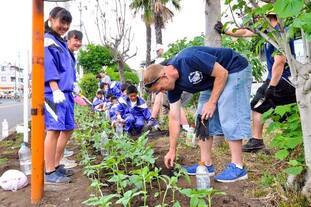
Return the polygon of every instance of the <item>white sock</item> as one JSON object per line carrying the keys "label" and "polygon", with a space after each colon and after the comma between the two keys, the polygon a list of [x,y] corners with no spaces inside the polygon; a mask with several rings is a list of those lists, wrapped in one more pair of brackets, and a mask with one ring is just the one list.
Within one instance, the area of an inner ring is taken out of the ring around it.
{"label": "white sock", "polygon": [[241,169],[243,169],[243,165],[239,165],[234,163],[236,166],[237,167]]}

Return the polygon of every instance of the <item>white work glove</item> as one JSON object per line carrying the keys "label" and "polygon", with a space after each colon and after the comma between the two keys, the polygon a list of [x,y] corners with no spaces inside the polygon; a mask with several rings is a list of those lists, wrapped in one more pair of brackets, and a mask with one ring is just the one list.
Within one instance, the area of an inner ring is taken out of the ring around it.
{"label": "white work glove", "polygon": [[73,92],[75,95],[79,95],[81,91],[81,90],[77,82],[74,82]]}
{"label": "white work glove", "polygon": [[61,90],[57,89],[58,90],[53,91],[53,102],[57,104],[60,103],[64,102],[66,99],[64,94]]}

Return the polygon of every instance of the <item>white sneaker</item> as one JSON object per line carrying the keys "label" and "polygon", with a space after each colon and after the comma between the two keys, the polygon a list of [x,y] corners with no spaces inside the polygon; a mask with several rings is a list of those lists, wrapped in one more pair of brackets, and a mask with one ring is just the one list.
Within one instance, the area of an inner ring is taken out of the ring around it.
{"label": "white sneaker", "polygon": [[63,164],[64,166],[64,168],[69,169],[69,168],[73,168],[77,166],[77,164],[74,160],[70,160],[64,157],[60,162],[60,164]]}
{"label": "white sneaker", "polygon": [[64,157],[69,157],[73,155],[75,153],[73,151],[69,150],[68,151],[65,147],[64,153]]}

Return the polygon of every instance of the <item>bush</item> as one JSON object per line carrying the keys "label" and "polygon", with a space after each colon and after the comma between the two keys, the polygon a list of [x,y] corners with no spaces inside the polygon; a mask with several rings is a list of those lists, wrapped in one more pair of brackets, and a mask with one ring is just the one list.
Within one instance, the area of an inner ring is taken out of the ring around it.
{"label": "bush", "polygon": [[102,70],[102,66],[111,66],[115,64],[114,58],[112,50],[107,47],[101,46],[102,45],[97,45],[89,44],[86,49],[84,49],[80,50],[78,57],[79,63],[83,68],[86,74],[87,73],[91,73],[96,74]]}
{"label": "bush", "polygon": [[[136,73],[127,66],[125,68],[125,80],[132,83],[133,84],[137,84],[139,83],[139,79]],[[120,79],[119,73],[117,67],[117,65],[113,65],[115,66],[107,67],[105,71],[109,77],[110,75],[111,80],[119,81]]]}
{"label": "bush", "polygon": [[88,98],[88,99],[92,100],[95,96],[98,89],[98,82],[95,75],[91,73],[87,73],[89,74],[84,74],[84,75],[81,80],[79,84],[81,88],[82,92],[82,94]]}

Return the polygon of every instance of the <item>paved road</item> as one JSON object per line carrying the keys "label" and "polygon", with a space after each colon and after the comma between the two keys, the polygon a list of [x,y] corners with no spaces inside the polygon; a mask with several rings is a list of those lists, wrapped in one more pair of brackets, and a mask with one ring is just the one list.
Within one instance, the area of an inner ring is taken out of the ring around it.
{"label": "paved road", "polygon": [[[7,119],[9,127],[9,130],[15,130],[16,126],[16,125],[24,123],[23,122],[23,101],[19,102],[14,101],[10,100],[6,100],[0,99],[0,141],[2,137],[2,123],[4,119]],[[29,114],[30,116],[30,111]]]}

